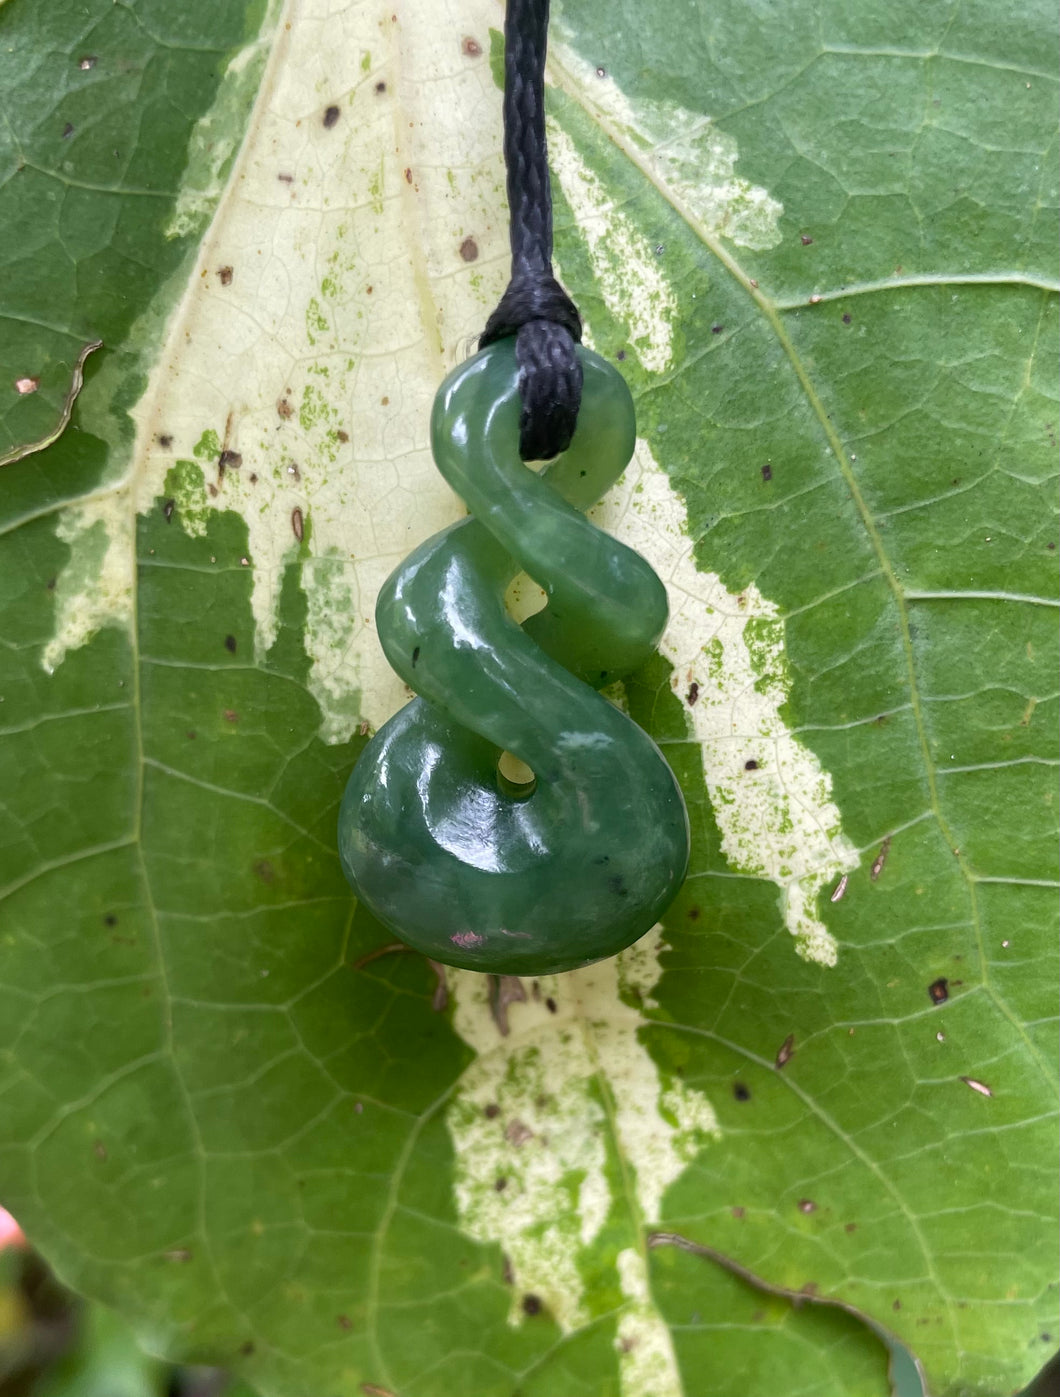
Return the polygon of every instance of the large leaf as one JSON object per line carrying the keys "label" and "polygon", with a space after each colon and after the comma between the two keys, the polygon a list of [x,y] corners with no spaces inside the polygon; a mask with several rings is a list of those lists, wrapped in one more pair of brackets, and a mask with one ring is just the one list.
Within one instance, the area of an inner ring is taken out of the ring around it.
{"label": "large leaf", "polygon": [[4,1065],[0,1194],[68,1283],[123,1310],[156,1351],[238,1366],[262,1393],[535,1394],[886,1393],[886,1350],[853,1311],[909,1345],[937,1393],[1006,1393],[1039,1368],[1054,1344],[1056,798],[1054,33],[1041,4],[565,4],[555,23],[550,114],[559,264],[599,351],[622,362],[637,397],[642,445],[598,519],[647,553],[671,589],[672,623],[657,660],[625,686],[629,710],[658,738],[684,785],[694,824],[693,873],[664,927],[614,963],[520,987],[450,974],[445,1008],[432,971],[353,905],[334,851],[337,802],[365,734],[404,701],[371,630],[375,590],[407,548],[460,512],[429,461],[426,420],[435,385],[471,342],[506,282],[506,229],[491,7],[209,1],[7,0],[0,11],[0,184],[2,725],[0,1048]]}

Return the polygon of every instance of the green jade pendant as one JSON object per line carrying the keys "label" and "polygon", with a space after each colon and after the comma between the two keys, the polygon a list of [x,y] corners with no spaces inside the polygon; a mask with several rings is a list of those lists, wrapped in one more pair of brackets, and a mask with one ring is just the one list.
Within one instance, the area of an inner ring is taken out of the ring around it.
{"label": "green jade pendant", "polygon": [[[518,458],[520,401],[513,339],[488,346],[449,375],[436,395],[431,426],[434,461],[473,515],[425,541],[386,581],[376,607],[377,630],[389,664],[418,695],[372,737],[349,779],[339,817],[339,849],[345,873],[361,901],[403,941],[436,961],[473,970],[524,976],[571,970],[617,953],[648,931],[676,894],[687,870],[690,830],[681,791],[661,752],[643,730],[596,691],[640,667],[654,651],[668,617],[665,588],[644,558],[591,524],[582,514],[616,481],[633,453],[636,423],[631,395],[621,375],[597,354],[579,348],[585,382],[577,428],[569,449],[539,473]],[[547,606],[520,626],[506,612],[505,591],[523,571],[547,592]],[[505,750],[532,769],[534,780],[516,786],[498,768]]]}

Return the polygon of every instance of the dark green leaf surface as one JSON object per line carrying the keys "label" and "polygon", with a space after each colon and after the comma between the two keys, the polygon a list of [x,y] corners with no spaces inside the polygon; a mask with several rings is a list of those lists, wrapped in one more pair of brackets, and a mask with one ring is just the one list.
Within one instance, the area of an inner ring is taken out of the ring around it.
{"label": "dark green leaf surface", "polygon": [[[82,346],[102,338],[68,428],[53,445],[0,470],[0,1195],[69,1284],[125,1311],[154,1351],[238,1366],[262,1393],[606,1397],[887,1393],[887,1350],[851,1313],[782,1298],[777,1289],[842,1303],[901,1339],[925,1368],[933,1394],[1007,1394],[1032,1377],[1055,1344],[1056,499],[1055,40],[1051,15],[1034,5],[601,6],[568,0],[557,17],[552,98],[558,261],[601,353],[623,362],[647,451],[607,517],[665,573],[675,617],[671,641],[624,696],[675,765],[693,816],[693,871],[656,944],[622,964],[541,983],[498,1016],[471,975],[451,976],[443,1012],[429,965],[384,949],[388,935],[350,900],[334,850],[337,804],[364,735],[395,703],[364,622],[390,561],[455,514],[423,452],[432,389],[504,285],[505,234],[487,8],[448,18],[416,5],[385,21],[293,3],[267,15],[246,4],[7,3],[0,10],[0,456],[55,431]],[[716,1266],[696,1245],[730,1258],[765,1289]],[[693,1246],[647,1246],[658,1230]]]}

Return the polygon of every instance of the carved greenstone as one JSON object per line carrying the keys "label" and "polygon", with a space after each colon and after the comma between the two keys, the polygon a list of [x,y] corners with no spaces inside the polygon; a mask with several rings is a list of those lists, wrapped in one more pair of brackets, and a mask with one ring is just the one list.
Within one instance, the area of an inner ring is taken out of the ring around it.
{"label": "carved greenstone", "polygon": [[[388,578],[376,606],[377,629],[388,663],[417,694],[367,745],[348,783],[339,818],[339,844],[344,869],[359,898],[401,939],[437,961],[481,971],[522,975],[563,972],[618,953],[650,929],[677,892],[687,870],[689,822],[677,781],[653,740],[597,690],[638,668],[654,651],[667,619],[666,589],[644,558],[591,523],[583,514],[619,477],[633,453],[636,417],[625,380],[603,358],[580,349],[585,382],[577,429],[569,449],[539,473],[518,459],[519,375],[512,340],[481,351],[450,374],[437,393],[431,427],[435,463],[472,515],[427,540]],[[545,589],[548,605],[519,626],[505,607],[508,585],[522,571]],[[505,750],[530,767],[534,780],[516,785],[498,767]]]}

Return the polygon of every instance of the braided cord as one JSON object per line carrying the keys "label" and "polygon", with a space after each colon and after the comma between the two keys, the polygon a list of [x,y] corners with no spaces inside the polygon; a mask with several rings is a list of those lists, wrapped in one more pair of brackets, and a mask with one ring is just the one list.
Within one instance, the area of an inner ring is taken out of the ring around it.
{"label": "braided cord", "polygon": [[576,306],[552,274],[552,210],[544,116],[544,73],[550,0],[508,0],[505,21],[504,149],[510,217],[511,279],[480,340],[481,347],[514,334],[522,409],[520,417],[520,456],[525,460],[548,460],[568,448],[576,425],[583,384],[582,367],[574,346],[581,341],[581,322]]}

